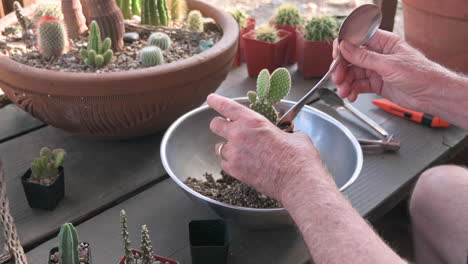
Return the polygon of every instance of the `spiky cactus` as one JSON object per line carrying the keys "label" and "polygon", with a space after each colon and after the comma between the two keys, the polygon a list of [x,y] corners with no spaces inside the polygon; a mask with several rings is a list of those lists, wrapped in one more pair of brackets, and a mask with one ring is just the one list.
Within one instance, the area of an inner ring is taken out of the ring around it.
{"label": "spiky cactus", "polygon": [[155,46],[148,46],[141,49],[140,54],[140,60],[143,65],[150,67],[159,65],[164,63],[164,57],[162,52],[160,48]]}
{"label": "spiky cactus", "polygon": [[20,3],[16,1],[13,4],[13,8],[14,8],[17,19],[23,30],[23,34],[26,35],[28,35],[29,23],[30,23],[26,17],[24,16],[22,7]]}
{"label": "spiky cactus", "polygon": [[204,30],[203,17],[200,11],[196,10],[193,10],[189,12],[187,20],[188,28],[188,30],[196,32],[203,32]]}
{"label": "spiky cactus", "polygon": [[333,17],[329,16],[325,16],[321,17],[313,17],[308,20],[305,27],[304,31],[305,39],[311,41],[332,41],[335,37],[337,33],[339,27],[337,19]]}
{"label": "spiky cactus", "polygon": [[277,29],[267,24],[260,26],[259,28],[255,30],[255,36],[256,40],[272,43],[274,43],[278,41],[279,40],[278,33]]}
{"label": "spiky cactus", "polygon": [[93,21],[93,20],[97,22],[100,28],[103,39],[108,37],[111,39],[112,47],[113,51],[119,51],[124,47],[123,36],[125,32],[124,19],[122,13],[117,5],[115,0],[88,0],[90,12],[90,20]]}
{"label": "spiky cactus", "polygon": [[158,26],[158,25],[167,26],[169,21],[168,11],[167,6],[166,0],[142,0],[141,13],[141,23],[146,24]]}
{"label": "spiky cactus", "polygon": [[64,19],[63,18],[63,15],[60,3],[56,2],[42,2],[34,10],[32,22],[35,24],[39,21],[41,17],[46,16],[50,16],[55,17],[60,20]]}
{"label": "spiky cactus", "polygon": [[277,10],[274,18],[276,25],[280,25],[299,26],[301,23],[301,16],[299,11],[296,5],[289,3],[285,3],[281,5],[280,5]]}
{"label": "spiky cactus", "polygon": [[132,0],[132,14],[135,15],[140,16],[141,14],[141,0]]}
{"label": "spiky cactus", "polygon": [[48,16],[44,16],[39,20],[37,34],[39,53],[45,58],[57,57],[63,54],[68,44],[68,40],[67,36],[66,31],[62,22],[54,17]]}
{"label": "spiky cactus", "polygon": [[165,50],[169,48],[172,42],[170,38],[167,34],[160,32],[156,32],[151,34],[148,40],[148,45],[155,46],[159,47],[160,49]]}
{"label": "spiky cactus", "polygon": [[121,0],[120,4],[119,6],[123,15],[124,19],[131,19],[132,15],[132,0]]}
{"label": "spiky cactus", "polygon": [[172,21],[180,21],[184,19],[187,13],[187,5],[185,0],[168,0],[168,9],[170,10],[170,14]]}
{"label": "spiky cactus", "polygon": [[87,50],[83,48],[80,52],[81,56],[85,61],[86,64],[93,68],[97,68],[102,67],[106,65],[111,61],[113,56],[113,52],[110,48],[112,42],[110,38],[107,38],[102,42],[99,25],[96,21],[92,21],[90,28],[89,40]]}
{"label": "spiky cactus", "polygon": [[86,20],[83,14],[81,3],[79,0],[62,0],[61,6],[65,24],[69,38],[76,38],[80,35],[87,31]]}
{"label": "spiky cactus", "polygon": [[268,69],[263,69],[259,74],[257,78],[257,92],[251,91],[247,93],[250,103],[250,108],[255,111],[263,115],[273,123],[276,124],[278,120],[278,113],[274,106],[275,104],[288,95],[291,85],[291,78],[287,69],[283,68],[278,68],[270,75]]}
{"label": "spiky cactus", "polygon": [[79,248],[77,231],[71,223],[67,223],[62,225],[60,232],[58,236],[59,244],[59,264],[80,264],[78,246]]}
{"label": "spiky cactus", "polygon": [[238,24],[240,29],[245,28],[247,23],[248,14],[242,9],[238,8],[236,9],[230,10],[229,12],[234,19],[235,19]]}
{"label": "spiky cactus", "polygon": [[56,149],[52,150],[46,147],[45,147],[40,150],[40,156],[34,160],[31,166],[32,175],[31,175],[32,179],[42,184],[46,184],[51,183],[58,177],[59,173],[59,168],[63,163],[66,158],[66,152],[62,149]]}
{"label": "spiky cactus", "polygon": [[142,253],[141,260],[141,264],[153,264],[153,259],[154,261],[153,255],[153,251],[151,242],[149,234],[149,232],[146,225],[143,225],[141,229],[141,249]]}
{"label": "spiky cactus", "polygon": [[125,264],[136,264],[135,259],[132,251],[131,250],[131,242],[129,238],[129,235],[127,221],[126,212],[123,210],[121,210],[120,215],[120,223],[122,239],[125,254],[126,258],[125,260]]}

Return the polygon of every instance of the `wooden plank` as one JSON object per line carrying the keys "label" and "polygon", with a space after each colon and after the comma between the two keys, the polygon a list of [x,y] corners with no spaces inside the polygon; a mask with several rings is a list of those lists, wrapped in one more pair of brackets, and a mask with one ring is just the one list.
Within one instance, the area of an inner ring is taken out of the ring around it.
{"label": "wooden plank", "polygon": [[0,143],[20,135],[39,128],[44,126],[44,124],[19,108],[15,105],[11,104],[0,109]]}

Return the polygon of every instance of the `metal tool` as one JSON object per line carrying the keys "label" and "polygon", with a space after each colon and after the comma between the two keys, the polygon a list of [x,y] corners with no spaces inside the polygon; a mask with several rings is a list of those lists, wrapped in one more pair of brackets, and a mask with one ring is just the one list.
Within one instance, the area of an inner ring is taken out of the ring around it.
{"label": "metal tool", "polygon": [[[376,5],[370,4],[365,4],[352,11],[341,24],[338,36],[338,42],[345,40],[351,44],[360,46],[366,43],[376,32],[382,20],[382,15],[380,10]],[[306,95],[282,116],[277,125],[282,128],[287,127],[291,124],[293,120],[316,91],[320,87],[326,82],[342,58],[341,52],[338,50],[338,55],[325,75]]]}

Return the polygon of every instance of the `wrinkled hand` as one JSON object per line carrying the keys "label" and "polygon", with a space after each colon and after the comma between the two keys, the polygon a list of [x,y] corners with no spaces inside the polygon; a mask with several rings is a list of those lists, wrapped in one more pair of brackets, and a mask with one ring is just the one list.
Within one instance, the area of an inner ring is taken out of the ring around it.
{"label": "wrinkled hand", "polygon": [[[309,137],[301,132],[287,133],[278,128],[263,116],[232,100],[221,96],[212,94],[206,99],[211,107],[229,120],[219,117],[214,118],[209,126],[214,133],[226,139],[221,154],[216,153],[222,157],[221,166],[226,173],[252,186],[260,192],[281,202],[284,191],[294,184],[300,183],[300,177],[306,177],[312,175],[308,172],[318,169],[324,170],[317,152]],[[218,153],[220,144],[218,143],[215,148]]]}
{"label": "wrinkled hand", "polygon": [[[374,36],[368,41],[364,47],[360,47],[354,46],[348,42],[344,41],[340,42],[340,49],[344,59],[337,67],[333,74],[333,80],[337,86],[339,95],[343,98],[347,97],[352,103],[357,97],[359,93],[375,93],[387,98],[405,107],[422,110],[424,103],[431,100],[438,91],[433,91],[440,88],[437,81],[444,74],[448,72],[445,68],[429,60],[422,54],[418,51],[410,46],[398,36],[389,32],[378,30]],[[335,39],[333,55],[335,59],[338,52],[338,41]]]}

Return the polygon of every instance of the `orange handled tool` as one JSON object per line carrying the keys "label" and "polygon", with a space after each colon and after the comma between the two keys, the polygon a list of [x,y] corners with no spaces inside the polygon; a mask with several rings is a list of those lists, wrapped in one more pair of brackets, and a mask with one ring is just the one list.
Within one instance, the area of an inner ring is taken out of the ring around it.
{"label": "orange handled tool", "polygon": [[451,124],[439,118],[440,117],[435,117],[431,115],[420,112],[417,112],[400,106],[386,99],[377,99],[372,101],[373,104],[388,112],[393,114],[418,123],[431,127],[447,127]]}

